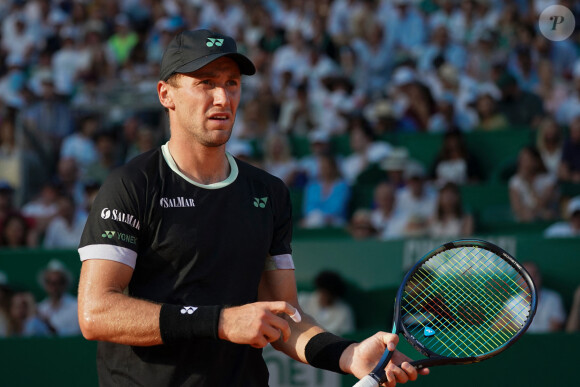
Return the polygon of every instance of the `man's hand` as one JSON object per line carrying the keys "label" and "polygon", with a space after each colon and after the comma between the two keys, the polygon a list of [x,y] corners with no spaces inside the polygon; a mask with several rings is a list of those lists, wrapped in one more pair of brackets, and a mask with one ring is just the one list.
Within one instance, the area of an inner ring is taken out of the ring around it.
{"label": "man's hand", "polygon": [[282,301],[274,302],[260,302],[248,304],[236,307],[224,308],[221,313],[218,329],[218,334],[221,339],[240,344],[248,344],[257,348],[264,348],[268,343],[276,341],[281,338],[286,342],[289,338],[291,333],[289,323],[277,314],[284,313],[297,321],[297,310],[289,303]]}
{"label": "man's hand", "polygon": [[340,360],[340,366],[343,371],[350,373],[360,379],[369,374],[372,369],[376,366],[384,351],[388,347],[390,351],[395,351],[391,359],[386,368],[387,382],[383,386],[393,387],[398,383],[403,383],[416,380],[419,374],[426,375],[430,372],[426,368],[418,372],[410,363],[411,359],[395,349],[398,339],[397,335],[384,332],[379,332],[360,343],[349,346],[343,353]]}

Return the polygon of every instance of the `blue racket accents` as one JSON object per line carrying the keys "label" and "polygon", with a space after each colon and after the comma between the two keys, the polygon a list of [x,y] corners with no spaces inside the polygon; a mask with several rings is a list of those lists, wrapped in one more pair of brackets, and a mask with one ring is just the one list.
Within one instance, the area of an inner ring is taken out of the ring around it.
{"label": "blue racket accents", "polygon": [[427,337],[431,337],[435,335],[435,330],[430,327],[426,326],[424,329],[424,336]]}

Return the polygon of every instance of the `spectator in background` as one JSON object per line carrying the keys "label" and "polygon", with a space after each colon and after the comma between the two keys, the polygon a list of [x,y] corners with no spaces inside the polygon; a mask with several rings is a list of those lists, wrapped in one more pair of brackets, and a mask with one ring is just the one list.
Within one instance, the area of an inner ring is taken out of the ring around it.
{"label": "spectator in background", "polygon": [[355,329],[355,317],[352,308],[343,299],[346,292],[346,284],[341,276],[337,272],[326,270],[317,274],[314,281],[315,291],[308,293],[301,292],[298,297],[299,303],[304,311],[318,322],[322,327],[331,332],[338,335],[353,332]]}
{"label": "spectator in background", "polygon": [[4,222],[10,215],[19,213],[18,209],[15,207],[14,198],[14,188],[8,182],[4,180],[0,180],[0,233],[2,233],[2,225]]}
{"label": "spectator in background", "polygon": [[501,91],[502,95],[501,99],[498,104],[498,110],[506,117],[509,124],[513,126],[523,126],[536,128],[544,114],[543,103],[539,96],[531,92],[524,90],[520,87],[516,78],[510,73],[504,72],[496,82]]}
{"label": "spectator in background", "polygon": [[389,227],[395,216],[396,198],[396,189],[394,184],[385,181],[378,184],[375,186],[373,194],[373,203],[374,207],[371,212],[370,219],[372,226],[376,229],[378,234],[384,234]]}
{"label": "spectator in background", "polygon": [[557,105],[556,118],[561,125],[568,125],[578,113],[579,109],[578,107],[580,103],[580,59],[575,64],[573,69],[570,89],[564,99],[558,107]]}
{"label": "spectator in background", "polygon": [[78,309],[76,297],[68,293],[69,290],[72,285],[72,275],[62,262],[56,259],[54,259],[49,262],[44,270],[39,275],[39,281],[41,285],[46,293],[46,298],[38,304],[38,313],[51,329],[56,336],[69,336],[80,335],[80,329],[78,319]]}
{"label": "spectator in background", "polygon": [[24,151],[17,145],[16,136],[16,131],[14,119],[11,115],[0,119],[0,180],[5,181],[15,188],[17,189],[23,186],[23,173],[25,170],[24,166],[25,162],[24,157]]}
{"label": "spectator in background", "polygon": [[458,44],[450,39],[449,34],[448,27],[442,24],[435,27],[431,32],[431,41],[420,54],[418,61],[418,70],[422,72],[426,72],[434,70],[433,64],[436,58],[443,58],[445,62],[450,63],[458,69],[462,70],[466,67],[467,57],[467,53],[462,44]]}
{"label": "spectator in background", "polygon": [[128,17],[124,14],[120,13],[115,17],[114,24],[115,31],[111,37],[106,42],[108,60],[111,65],[119,69],[128,61],[131,51],[137,44],[139,39],[137,33],[133,30]]}
{"label": "spectator in background", "polygon": [[417,132],[424,132],[428,131],[430,122],[436,111],[437,107],[436,102],[430,89],[424,84],[420,82],[412,82],[408,87],[408,104],[406,109],[400,118],[400,129],[404,131]]}
{"label": "spectator in background", "polygon": [[55,182],[60,187],[62,195],[69,195],[73,197],[76,204],[81,205],[83,202],[85,197],[84,190],[84,186],[81,180],[80,172],[76,160],[72,158],[62,158],[58,161],[57,168],[57,173]]}
{"label": "spectator in background", "polygon": [[262,139],[268,136],[270,132],[277,131],[270,119],[271,101],[267,100],[263,95],[250,100],[244,105],[240,122],[234,131],[235,138],[250,140],[255,139]]}
{"label": "spectator in background", "polygon": [[307,83],[303,82],[297,86],[295,95],[287,97],[282,99],[278,121],[278,125],[283,132],[295,135],[306,135],[310,132],[314,125],[315,120],[309,99]]}
{"label": "spectator in background", "polygon": [[434,181],[437,186],[441,187],[447,183],[450,182],[460,185],[479,182],[482,178],[478,161],[469,151],[465,143],[463,135],[459,130],[445,133],[441,148],[437,157],[433,164],[430,176]]}
{"label": "spectator in background", "polygon": [[580,332],[580,286],[578,286],[574,293],[572,305],[570,309],[570,313],[566,325],[566,332],[571,333]]}
{"label": "spectator in background", "polygon": [[347,219],[347,210],[350,194],[350,189],[345,180],[341,177],[335,157],[331,155],[326,155],[319,158],[319,174],[318,178],[312,180],[306,185],[304,195],[302,227],[315,228],[331,226],[345,226]]}
{"label": "spectator in background", "polygon": [[404,172],[408,163],[409,153],[407,149],[403,147],[396,147],[391,150],[390,154],[381,161],[380,166],[386,173],[386,180],[393,186],[396,191],[404,187],[406,183],[404,176]]}
{"label": "spectator in background", "polygon": [[73,126],[72,113],[68,103],[60,96],[55,91],[54,79],[49,75],[42,79],[42,94],[39,99],[25,110],[22,117],[24,127],[28,134],[27,139],[31,142],[34,149],[38,149],[42,151],[42,158],[46,164],[51,165],[57,161],[62,141],[65,137],[73,132]]}
{"label": "spectator in background", "polygon": [[287,136],[281,133],[275,132],[270,132],[264,141],[264,155],[263,166],[266,171],[282,180],[288,187],[292,187],[298,174],[299,168],[297,160],[293,157],[292,152],[291,145]]}
{"label": "spectator in background", "polygon": [[536,312],[532,322],[527,331],[530,333],[545,333],[562,331],[566,320],[566,316],[561,296],[555,291],[544,287],[542,281],[543,279],[540,270],[536,264],[528,261],[522,264],[534,281],[538,294],[538,302]]}
{"label": "spectator in background", "polygon": [[19,213],[12,213],[5,218],[0,225],[0,247],[16,249],[19,248],[32,248],[37,246],[37,234],[31,223]]}
{"label": "spectator in background", "polygon": [[569,133],[564,142],[558,176],[560,180],[565,182],[580,183],[580,114],[577,114],[571,121],[569,125]]}
{"label": "spectator in background", "polygon": [[384,158],[388,156],[392,148],[390,144],[386,142],[378,140],[373,132],[369,123],[364,117],[358,115],[349,117],[348,133],[349,131],[349,142],[352,153],[345,157],[341,164],[341,170],[342,174],[349,185],[353,185],[359,175],[373,163],[379,164]]}
{"label": "spectator in background", "polygon": [[323,131],[319,130],[315,130],[308,134],[308,138],[310,146],[310,152],[299,160],[301,170],[305,173],[307,182],[309,180],[319,178],[320,159],[326,155],[332,154],[331,149],[331,139],[330,135]]}
{"label": "spectator in background", "polygon": [[77,37],[74,31],[71,27],[65,27],[61,32],[62,44],[59,50],[55,52],[52,58],[52,74],[54,74],[54,83],[57,94],[70,98],[74,93],[81,73],[89,67],[90,61],[90,57],[83,52],[77,44]]}
{"label": "spectator in background", "polygon": [[78,124],[78,128],[74,133],[67,136],[63,141],[60,152],[60,158],[71,158],[75,159],[82,175],[85,173],[88,167],[98,159],[98,154],[93,137],[97,132],[99,128],[99,121],[96,115],[86,115],[79,120]]}
{"label": "spectator in background", "polygon": [[13,291],[11,289],[8,285],[7,277],[4,272],[0,271],[0,338],[7,337],[9,333],[10,325],[10,321],[9,317],[10,313],[10,304]]}
{"label": "spectator in background", "polygon": [[429,222],[429,236],[433,238],[450,238],[467,237],[472,235],[474,231],[474,220],[472,215],[464,212],[463,204],[461,198],[461,193],[458,185],[452,182],[447,182],[439,190],[435,215]]}
{"label": "spectator in background", "polygon": [[137,131],[137,136],[135,142],[129,144],[129,146],[125,160],[127,162],[136,156],[149,150],[150,150],[159,145],[159,139],[158,132],[151,127],[147,125],[140,125]]}
{"label": "spectator in background", "polygon": [[515,60],[513,65],[511,68],[513,74],[516,79],[521,90],[532,92],[539,86],[539,77],[537,73],[537,70],[532,61],[532,54],[530,46],[526,45],[519,45],[515,47]]}
{"label": "spectator in background", "polygon": [[43,243],[43,247],[49,249],[61,248],[66,249],[68,248],[73,249],[78,247],[80,240],[83,231],[87,216],[86,212],[82,210],[82,206],[76,206],[74,198],[69,195],[62,195],[58,200],[58,215],[51,220],[47,226],[46,233]]}
{"label": "spectator in background", "polygon": [[375,96],[380,95],[386,83],[388,83],[393,64],[393,58],[392,53],[385,44],[386,38],[383,25],[376,21],[366,19],[366,24],[361,32],[361,36],[353,38],[351,42],[351,46],[354,51],[358,64],[365,72],[364,84],[355,86],[363,88],[364,93],[370,96]]}
{"label": "spectator in background", "polygon": [[25,204],[22,208],[22,214],[26,217],[34,220],[36,229],[40,237],[43,237],[49,222],[58,214],[58,203],[57,203],[60,193],[60,187],[55,182],[49,181],[43,185],[38,196],[31,201]]}
{"label": "spectator in background", "polygon": [[377,236],[377,230],[374,226],[372,222],[372,212],[368,209],[364,208],[360,208],[355,210],[350,219],[348,226],[348,231],[352,238],[356,240],[360,240],[372,238]]}
{"label": "spectator in background", "polygon": [[531,222],[537,220],[547,220],[554,219],[556,215],[557,201],[556,179],[547,172],[541,157],[537,149],[531,146],[527,146],[520,150],[518,157],[517,169],[515,174],[509,180],[509,188],[510,206],[516,220],[520,222]]}
{"label": "spectator in background", "polygon": [[386,27],[387,47],[397,50],[401,57],[414,57],[421,52],[425,44],[428,32],[428,27],[416,5],[412,0],[395,0],[392,5],[393,7],[387,10],[387,14],[380,17],[384,17]]}
{"label": "spectator in background", "polygon": [[36,303],[32,294],[28,292],[17,292],[11,297],[10,310],[10,322],[9,337],[34,337],[51,336],[52,332],[46,323],[38,316]]}
{"label": "spectator in background", "polygon": [[459,106],[456,102],[456,97],[451,93],[447,92],[437,98],[437,110],[435,114],[431,116],[428,126],[428,131],[432,133],[441,132],[450,132],[459,130],[465,132],[471,131],[476,125],[477,121],[474,115]]}
{"label": "spectator in background", "polygon": [[[542,98],[547,113],[550,114],[555,115],[566,99],[568,93],[569,87],[554,71],[552,62],[547,59],[541,59],[537,65],[538,71],[538,82],[533,91]],[[542,41],[547,41],[543,36]]]}
{"label": "spectator in background", "polygon": [[562,156],[563,144],[563,133],[556,120],[552,116],[547,116],[541,121],[536,134],[536,146],[541,156],[543,162],[548,172],[552,176],[557,177]]}
{"label": "spectator in background", "polygon": [[509,125],[507,117],[501,112],[499,110],[498,104],[500,100],[500,94],[498,90],[490,84],[484,84],[477,90],[475,98],[470,104],[474,109],[476,113],[478,121],[476,125],[477,129],[489,131],[503,129],[508,129]]}
{"label": "spectator in background", "polygon": [[437,192],[427,183],[425,171],[423,166],[415,160],[410,160],[405,167],[404,176],[406,185],[397,191],[395,212],[396,216],[391,225],[382,236],[384,239],[388,239],[404,237],[418,237],[427,235],[428,231],[429,221],[435,214],[437,196]]}
{"label": "spectator in background", "polygon": [[117,137],[113,132],[107,131],[101,131],[95,135],[95,145],[98,156],[97,160],[90,164],[82,178],[82,180],[87,180],[96,181],[102,184],[110,172],[115,168],[119,166],[117,143]]}
{"label": "spectator in background", "polygon": [[580,195],[569,200],[566,207],[566,220],[555,223],[548,227],[544,232],[544,236],[548,238],[575,237],[580,237]]}

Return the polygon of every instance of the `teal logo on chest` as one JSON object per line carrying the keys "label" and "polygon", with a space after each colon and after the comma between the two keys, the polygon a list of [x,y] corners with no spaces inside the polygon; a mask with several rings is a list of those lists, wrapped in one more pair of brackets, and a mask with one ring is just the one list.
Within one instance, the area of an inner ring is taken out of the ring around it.
{"label": "teal logo on chest", "polygon": [[254,207],[261,208],[265,208],[266,204],[268,200],[268,197],[265,197],[261,198],[254,198],[254,202],[253,203]]}

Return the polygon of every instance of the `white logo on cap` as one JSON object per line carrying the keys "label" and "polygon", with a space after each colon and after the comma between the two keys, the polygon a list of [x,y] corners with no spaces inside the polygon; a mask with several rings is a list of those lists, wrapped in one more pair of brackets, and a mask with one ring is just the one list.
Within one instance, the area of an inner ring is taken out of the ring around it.
{"label": "white logo on cap", "polygon": [[213,47],[214,45],[220,47],[223,45],[224,39],[210,38],[208,38],[208,42],[206,42],[206,46],[209,47]]}

